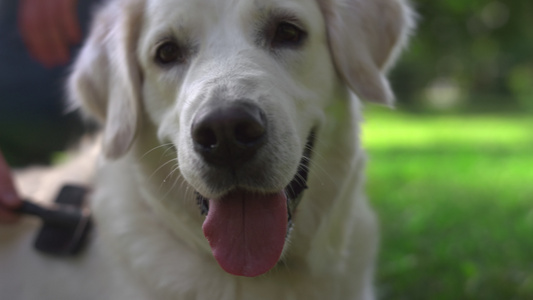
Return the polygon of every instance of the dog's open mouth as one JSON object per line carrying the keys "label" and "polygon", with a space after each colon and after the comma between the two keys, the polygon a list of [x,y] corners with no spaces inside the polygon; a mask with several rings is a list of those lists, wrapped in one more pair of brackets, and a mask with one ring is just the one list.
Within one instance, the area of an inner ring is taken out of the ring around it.
{"label": "dog's open mouth", "polygon": [[315,138],[314,130],[310,132],[297,172],[290,183],[282,190],[276,193],[262,194],[241,189],[235,189],[218,199],[207,199],[197,193],[197,200],[202,214],[206,215],[203,227],[203,232],[211,247],[213,255],[223,269],[230,274],[251,277],[257,276],[265,273],[275,266],[281,257],[286,239],[292,227],[293,217],[303,192],[307,187],[309,163]]}

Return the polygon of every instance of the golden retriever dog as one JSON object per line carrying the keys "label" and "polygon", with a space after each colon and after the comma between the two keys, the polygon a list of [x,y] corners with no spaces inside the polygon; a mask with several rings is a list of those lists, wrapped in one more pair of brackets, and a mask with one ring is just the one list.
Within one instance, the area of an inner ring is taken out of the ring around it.
{"label": "golden retriever dog", "polygon": [[[47,257],[31,250],[30,232],[0,242],[0,291],[2,299],[19,300],[46,299],[197,299],[244,300],[277,299],[374,300],[373,278],[378,244],[377,221],[363,193],[365,158],[359,139],[362,100],[392,105],[394,97],[385,75],[406,43],[413,21],[413,14],[405,0],[122,0],[107,2],[96,14],[92,30],[74,66],[67,86],[74,105],[102,123],[102,154],[98,163],[91,200],[96,226],[92,240],[82,255],[66,259]],[[2,232],[13,230],[4,225]]]}

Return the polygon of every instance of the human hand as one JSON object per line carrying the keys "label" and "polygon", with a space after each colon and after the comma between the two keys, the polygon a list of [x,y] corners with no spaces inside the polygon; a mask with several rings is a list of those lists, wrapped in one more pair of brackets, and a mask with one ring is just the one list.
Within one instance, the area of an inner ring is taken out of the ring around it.
{"label": "human hand", "polygon": [[18,195],[14,186],[9,167],[3,157],[2,153],[0,151],[0,223],[13,223],[18,219],[18,215],[11,211],[21,205],[21,201]]}
{"label": "human hand", "polygon": [[76,9],[77,5],[77,0],[20,0],[18,15],[18,26],[24,42],[31,56],[46,67],[51,67],[63,65],[69,62],[70,58],[69,47],[80,42],[81,38],[81,31]]}

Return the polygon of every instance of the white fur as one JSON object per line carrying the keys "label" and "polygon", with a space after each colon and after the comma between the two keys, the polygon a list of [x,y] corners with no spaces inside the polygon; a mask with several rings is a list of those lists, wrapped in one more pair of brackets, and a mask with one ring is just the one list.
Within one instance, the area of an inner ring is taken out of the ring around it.
{"label": "white fur", "polygon": [[[360,98],[391,105],[393,98],[385,73],[405,43],[413,22],[411,12],[403,0],[270,0],[266,1],[222,0],[127,0],[110,2],[99,11],[90,36],[77,61],[69,81],[69,89],[74,103],[103,124],[103,154],[95,178],[92,205],[97,224],[94,240],[85,254],[74,259],[55,259],[35,253],[29,244],[35,224],[25,220],[16,231],[11,227],[0,227],[0,290],[3,298],[16,300],[49,299],[335,299],[374,300],[373,277],[378,238],[376,221],[363,193],[365,155],[359,145]],[[269,122],[269,141],[250,163],[235,173],[246,188],[267,192],[279,191],[289,183],[296,172],[309,132],[317,127],[317,141],[312,156],[308,185],[294,220],[295,224],[280,263],[267,274],[253,279],[226,274],[216,263],[201,230],[203,219],[195,202],[194,190],[208,197],[218,197],[227,192],[231,185],[214,185],[204,177],[214,171],[193,151],[190,130],[195,113],[220,101],[230,103],[244,97],[265,111]],[[309,33],[302,48],[271,51],[257,42],[258,28],[268,20],[269,13],[282,10],[295,16]],[[183,64],[163,68],[154,62],[155,47],[160,40],[169,37],[190,43],[192,51]],[[265,176],[261,177],[251,171],[260,166]]]}

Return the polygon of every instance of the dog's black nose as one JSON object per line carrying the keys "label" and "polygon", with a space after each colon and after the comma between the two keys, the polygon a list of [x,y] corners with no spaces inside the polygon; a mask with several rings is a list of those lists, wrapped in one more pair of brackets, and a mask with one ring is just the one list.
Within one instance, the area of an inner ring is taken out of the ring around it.
{"label": "dog's black nose", "polygon": [[208,163],[221,166],[230,166],[234,167],[247,161],[254,156],[258,149],[262,147],[266,141],[267,122],[264,112],[258,107],[252,104],[245,102],[237,102],[237,103],[207,108],[198,112],[194,118],[191,129],[191,134],[194,144],[194,148]]}

